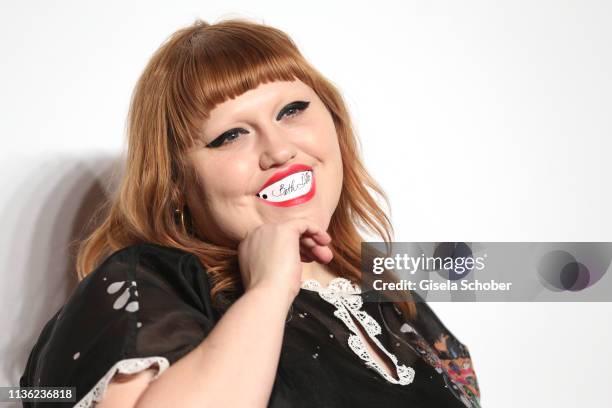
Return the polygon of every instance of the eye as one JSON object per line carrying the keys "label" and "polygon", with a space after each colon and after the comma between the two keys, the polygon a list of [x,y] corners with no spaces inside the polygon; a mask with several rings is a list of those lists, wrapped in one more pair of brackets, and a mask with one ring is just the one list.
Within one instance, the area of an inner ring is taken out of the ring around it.
{"label": "eye", "polygon": [[249,133],[245,129],[239,128],[235,128],[237,129],[232,129],[224,133],[205,146],[211,148],[216,148],[221,146],[230,144],[238,138],[239,134],[244,133]]}
{"label": "eye", "polygon": [[[236,128],[225,132],[205,146],[209,148],[217,148],[224,145],[229,145],[239,137],[239,134],[248,134],[249,132],[242,128]],[[294,117],[309,106],[310,102],[308,101],[296,101],[287,105],[281,110],[276,119],[276,120],[280,120],[284,117]]]}
{"label": "eye", "polygon": [[310,102],[308,101],[295,101],[284,107],[279,114],[276,119],[279,120],[285,116],[290,117],[296,116],[300,112],[304,110],[309,106]]}

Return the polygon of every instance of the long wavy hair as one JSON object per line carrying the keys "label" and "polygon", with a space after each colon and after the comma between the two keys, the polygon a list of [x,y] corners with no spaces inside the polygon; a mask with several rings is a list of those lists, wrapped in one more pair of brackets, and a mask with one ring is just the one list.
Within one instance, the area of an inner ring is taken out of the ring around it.
{"label": "long wavy hair", "polygon": [[[385,242],[392,241],[393,229],[388,216],[379,206],[369,190],[383,198],[390,212],[388,197],[365,169],[353,126],[343,98],[335,86],[307,62],[289,36],[279,29],[240,18],[235,18],[211,24],[197,18],[192,25],[180,29],[171,35],[152,56],[138,80],[132,95],[127,120],[128,145],[124,171],[117,190],[98,208],[90,226],[92,232],[80,241],[75,242],[77,275],[80,281],[113,252],[133,244],[149,242],[190,252],[197,256],[209,274],[213,304],[219,304],[219,295],[239,295],[243,290],[236,249],[217,245],[195,232],[184,193],[199,183],[194,168],[188,161],[185,151],[198,142],[201,126],[215,106],[267,82],[299,79],[315,91],[333,117],[342,157],[344,180],[338,205],[331,218],[328,232],[332,238],[331,249],[334,256],[328,267],[337,275],[355,281],[361,279],[360,258],[362,237],[358,227],[373,232]],[[404,300],[395,302],[406,318],[415,318],[417,309],[408,294]],[[176,209],[183,209],[184,217],[177,217]]]}

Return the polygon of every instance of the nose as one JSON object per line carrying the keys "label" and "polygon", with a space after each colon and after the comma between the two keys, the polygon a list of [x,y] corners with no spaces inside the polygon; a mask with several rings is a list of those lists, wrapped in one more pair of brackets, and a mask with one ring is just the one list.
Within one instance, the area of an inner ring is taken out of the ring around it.
{"label": "nose", "polygon": [[260,155],[260,166],[262,170],[266,170],[272,167],[276,167],[281,166],[295,157],[297,153],[297,150],[295,146],[289,139],[288,135],[278,128],[268,127],[262,130],[260,139],[263,146]]}

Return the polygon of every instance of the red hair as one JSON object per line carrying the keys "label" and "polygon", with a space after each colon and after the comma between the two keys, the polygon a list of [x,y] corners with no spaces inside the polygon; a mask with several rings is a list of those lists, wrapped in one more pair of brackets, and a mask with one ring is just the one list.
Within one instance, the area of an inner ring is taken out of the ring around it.
{"label": "red hair", "polygon": [[[188,215],[185,228],[173,211],[185,205],[184,192],[198,182],[193,166],[189,165],[185,152],[197,142],[202,123],[216,105],[267,82],[299,79],[314,90],[326,106],[334,121],[343,162],[343,185],[338,204],[331,218],[328,231],[332,238],[331,248],[335,257],[328,266],[335,274],[356,281],[361,278],[360,257],[362,239],[358,226],[373,232],[386,242],[391,241],[393,230],[389,218],[376,202],[371,192],[378,194],[388,204],[387,196],[365,169],[349,114],[339,90],[306,61],[288,35],[276,28],[242,19],[231,19],[211,24],[198,19],[191,25],[174,32],[152,56],[140,77],[133,92],[128,117],[128,149],[124,172],[118,190],[99,209],[97,216],[98,224],[94,231],[77,245],[77,274],[81,280],[106,257],[115,251],[135,243],[148,242],[184,250],[198,256],[211,278],[213,304],[221,292],[238,294],[243,290],[235,249],[215,245],[190,230]],[[416,315],[415,304],[410,299],[396,303],[409,319]]]}

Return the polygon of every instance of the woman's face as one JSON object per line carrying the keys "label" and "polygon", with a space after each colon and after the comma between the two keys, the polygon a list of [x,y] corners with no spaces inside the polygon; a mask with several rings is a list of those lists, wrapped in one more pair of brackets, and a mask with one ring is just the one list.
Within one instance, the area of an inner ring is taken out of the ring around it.
{"label": "woman's face", "polygon": [[189,159],[196,170],[201,185],[188,192],[188,204],[196,227],[202,235],[216,243],[237,243],[244,239],[249,231],[265,223],[278,223],[297,217],[305,217],[312,220],[320,227],[326,230],[339,199],[343,180],[342,163],[337,134],[331,115],[316,93],[300,80],[268,82],[218,105],[212,110],[202,129],[202,144],[188,151]]}

